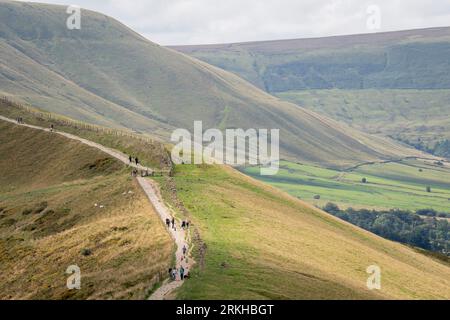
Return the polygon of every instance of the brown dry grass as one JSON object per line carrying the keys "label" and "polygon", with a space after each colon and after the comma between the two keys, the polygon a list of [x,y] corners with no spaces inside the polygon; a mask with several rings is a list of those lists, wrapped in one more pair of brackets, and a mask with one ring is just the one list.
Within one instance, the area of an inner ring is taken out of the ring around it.
{"label": "brown dry grass", "polygon": [[[36,130],[17,126],[0,121],[0,243],[0,299],[142,299],[163,276],[173,257],[173,244],[162,223],[136,182],[129,177],[128,170],[120,163],[97,150],[59,136]],[[77,264],[82,272],[81,290],[66,290],[66,267]],[[90,249],[91,255],[83,255],[84,249]]]}

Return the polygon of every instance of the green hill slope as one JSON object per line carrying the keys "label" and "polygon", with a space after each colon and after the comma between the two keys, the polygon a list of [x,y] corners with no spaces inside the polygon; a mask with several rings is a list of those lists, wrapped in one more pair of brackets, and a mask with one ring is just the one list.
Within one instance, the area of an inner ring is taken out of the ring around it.
{"label": "green hill slope", "polygon": [[205,129],[210,127],[229,128],[281,128],[281,151],[284,157],[336,167],[367,161],[418,154],[383,138],[372,137],[269,95],[232,74],[176,52],[159,46],[145,39],[113,19],[91,11],[83,10],[81,30],[68,30],[65,26],[66,18],[65,7],[7,1],[1,0],[0,8],[0,93],[14,99],[27,102],[37,107],[84,121],[110,126],[125,127],[167,138],[173,128],[192,128],[194,120],[203,120]]}
{"label": "green hill slope", "polygon": [[[178,210],[180,215],[187,215],[199,232],[194,238],[197,265],[190,278],[178,292],[178,299],[344,299],[448,299],[450,295],[450,266],[444,263],[430,258],[408,247],[383,239],[340,220],[280,191],[249,178],[230,168],[215,166],[177,166],[174,177],[158,178],[163,187],[163,196]],[[371,291],[366,288],[367,277],[366,268],[371,265],[379,265],[382,273],[382,289]]]}
{"label": "green hill slope", "polygon": [[449,98],[450,80],[450,28],[432,28],[405,31],[310,39],[301,39],[203,46],[182,46],[175,49],[237,74],[278,97],[350,125],[358,130],[388,136],[439,156],[450,157],[450,102]]}
{"label": "green hill slope", "polygon": [[437,89],[450,88],[450,77],[447,71],[450,67],[450,28],[433,28],[427,29],[321,38],[269,41],[216,45],[182,46],[172,48],[189,54],[215,65],[234,72],[269,92],[282,92],[292,90],[321,89],[366,89],[370,88],[409,89]]}
{"label": "green hill slope", "polygon": [[[38,130],[22,127],[0,120],[0,299],[143,299],[157,282],[161,281],[173,256],[173,243],[156,213],[138,184],[130,178],[129,172],[124,165],[98,150],[61,136]],[[81,273],[81,290],[68,290],[66,286],[66,269],[72,265],[80,266]]]}
{"label": "green hill slope", "polygon": [[[177,218],[191,220],[190,236],[197,264],[190,271],[190,277],[176,294],[179,299],[214,299],[218,298],[237,299],[398,299],[449,299],[450,267],[443,262],[401,245],[378,237],[333,217],[286,194],[243,175],[231,168],[222,166],[189,166],[176,166],[174,175],[155,178],[160,184],[164,198],[175,209]],[[120,164],[97,150],[60,136],[0,121],[0,224],[1,286],[3,298],[141,298],[171,261],[172,243],[149,203]],[[65,291],[65,267],[76,262],[83,272],[82,290],[74,292]],[[366,288],[367,266],[379,265],[382,272],[382,290],[372,292]],[[46,124],[39,116],[23,113],[27,122]],[[83,129],[67,126],[62,129],[87,136]],[[0,110],[13,115],[12,106]],[[137,151],[139,140],[131,145]],[[105,207],[95,207],[95,202]]]}

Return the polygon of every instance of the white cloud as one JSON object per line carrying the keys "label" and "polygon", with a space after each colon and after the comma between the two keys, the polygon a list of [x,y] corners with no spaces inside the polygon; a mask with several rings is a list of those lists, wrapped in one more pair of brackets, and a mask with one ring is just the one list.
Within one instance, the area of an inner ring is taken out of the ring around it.
{"label": "white cloud", "polygon": [[364,33],[369,32],[366,26],[366,10],[369,5],[378,5],[381,10],[381,31],[386,31],[450,25],[450,0],[278,0],[132,0],[40,0],[40,2],[63,4],[76,4],[82,7],[102,12],[119,20],[153,41],[164,45],[175,44],[190,44],[221,43],[276,39],[314,37],[344,34]]}

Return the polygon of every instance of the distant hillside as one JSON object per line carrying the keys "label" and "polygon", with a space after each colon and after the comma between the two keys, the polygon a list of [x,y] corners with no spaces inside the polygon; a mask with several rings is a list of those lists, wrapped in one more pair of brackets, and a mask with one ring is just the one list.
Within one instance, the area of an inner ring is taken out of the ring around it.
{"label": "distant hillside", "polygon": [[320,89],[366,89],[370,88],[409,89],[437,89],[450,88],[450,28],[433,28],[427,29],[321,38],[269,41],[217,45],[179,46],[173,48],[235,73],[239,75],[269,92],[281,92],[291,90]]}
{"label": "distant hillside", "polygon": [[441,157],[450,158],[450,89],[381,89],[347,90],[332,89],[330,90],[305,90],[281,92],[277,94],[279,97],[323,114],[350,125],[365,132],[388,136]]}
{"label": "distant hillside", "polygon": [[195,120],[203,120],[204,128],[217,127],[223,129],[231,127],[250,128],[281,128],[281,151],[284,158],[316,163],[328,166],[341,167],[361,162],[415,155],[419,153],[382,138],[372,137],[269,95],[230,73],[150,42],[113,19],[98,13],[83,10],[81,30],[68,30],[65,25],[67,17],[64,7],[58,6],[0,0],[0,93],[15,100],[27,102],[39,108],[68,116],[82,121],[115,127],[124,127],[158,136],[166,139],[174,128],[191,128]]}
{"label": "distant hillside", "polygon": [[[34,129],[22,127],[0,120],[0,299],[144,299],[155,284],[159,282],[172,260],[173,243],[160,221],[158,216],[137,183],[130,179],[128,169],[121,163],[100,151],[64,137]],[[69,276],[65,270],[72,265],[79,265],[82,277],[80,290],[67,290],[66,281]]]}
{"label": "distant hillside", "polygon": [[235,73],[263,89],[281,98],[350,125],[359,130],[370,133],[388,136],[439,156],[450,157],[450,28],[432,28],[415,30],[322,38],[272,41],[202,46],[180,46],[175,49]]}

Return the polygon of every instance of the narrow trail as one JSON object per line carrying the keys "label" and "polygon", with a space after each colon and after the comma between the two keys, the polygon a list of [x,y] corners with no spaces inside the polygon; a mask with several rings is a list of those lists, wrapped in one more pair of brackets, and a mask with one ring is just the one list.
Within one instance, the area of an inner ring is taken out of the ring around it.
{"label": "narrow trail", "polygon": [[[109,148],[89,140],[67,133],[37,126],[22,123],[21,125],[17,121],[0,115],[0,120],[6,121],[17,125],[53,133],[63,136],[72,140],[78,141],[84,144],[98,149],[122,162],[130,167],[153,173],[154,169],[133,163],[131,164],[127,155],[117,150]],[[176,267],[178,271],[181,266],[185,269],[185,273],[189,273],[194,262],[190,255],[189,243],[186,231],[181,228],[178,220],[175,228],[168,228],[168,232],[175,242],[177,247],[175,255],[176,257]],[[166,219],[172,220],[173,211],[166,206],[162,198],[160,190],[156,182],[144,177],[137,177],[137,180],[150,202],[160,217],[165,227],[166,225]],[[170,281],[167,279],[149,298],[149,300],[163,300],[176,289],[180,287],[184,282],[178,273],[176,281]],[[183,255],[183,247],[187,247],[187,254]]]}
{"label": "narrow trail", "polygon": [[[175,228],[169,228],[169,233],[174,240],[177,246],[176,254],[176,268],[179,269],[182,265],[185,270],[185,273],[190,271],[194,261],[190,256],[189,244],[187,240],[187,236],[186,231],[181,228],[178,223]],[[166,219],[172,220],[173,215],[172,210],[167,207],[162,199],[158,185],[154,181],[140,177],[137,177],[138,181],[163,221],[165,223]],[[177,281],[165,281],[162,286],[155,291],[149,298],[149,300],[163,300],[174,290],[182,285],[184,281],[179,279],[179,273],[177,276]],[[185,246],[187,250],[187,255],[183,255],[183,247]]]}
{"label": "narrow trail", "polygon": [[0,115],[0,119],[18,125],[31,128],[53,133],[63,136],[72,140],[78,141],[84,144],[98,149],[106,153],[127,165],[134,168],[146,171],[150,173],[154,173],[154,170],[141,165],[137,165],[129,162],[129,156],[117,150],[106,147],[102,145],[86,139],[77,136],[72,134],[55,130],[51,131],[50,129],[28,124],[18,124],[17,121]]}

